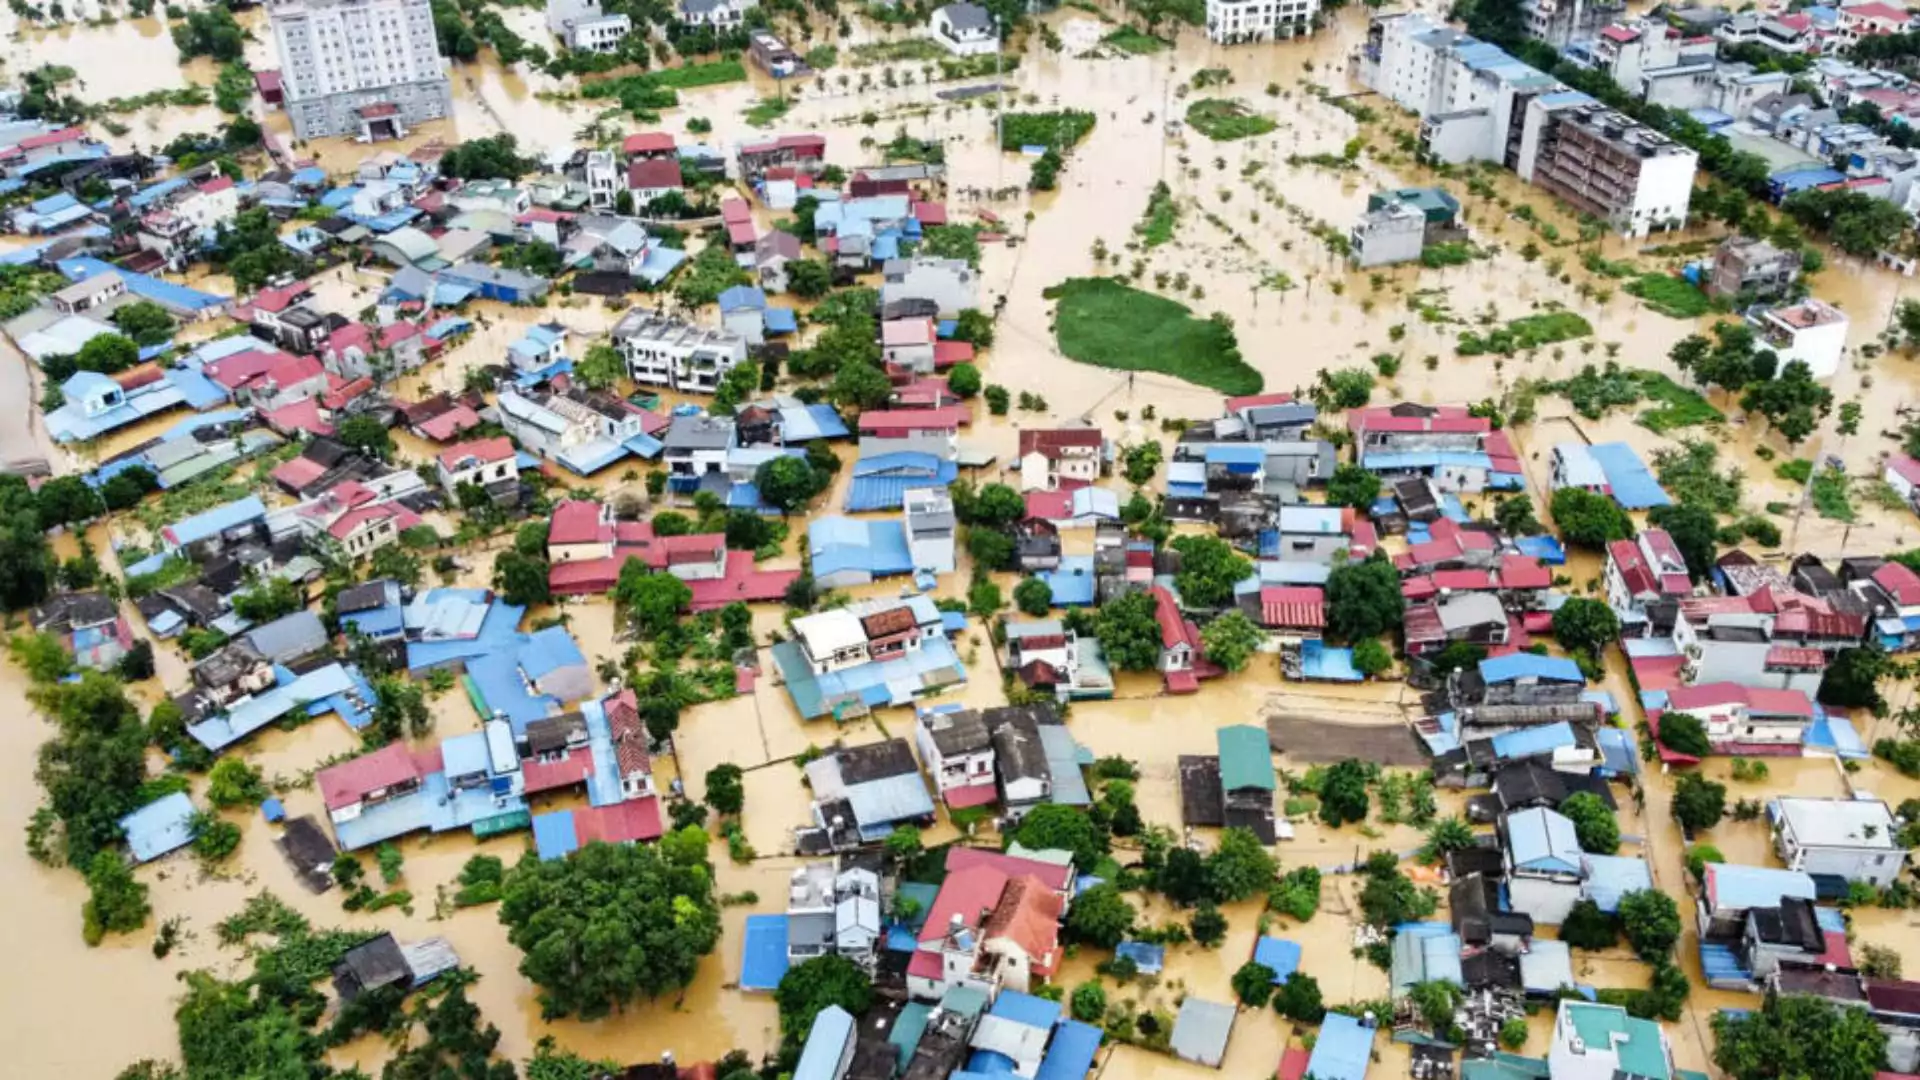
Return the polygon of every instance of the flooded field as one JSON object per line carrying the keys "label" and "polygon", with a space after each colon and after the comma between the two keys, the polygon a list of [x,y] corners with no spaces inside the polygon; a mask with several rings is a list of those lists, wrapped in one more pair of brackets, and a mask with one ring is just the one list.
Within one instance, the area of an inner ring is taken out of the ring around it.
{"label": "flooded field", "polygon": [[[1031,159],[996,149],[992,97],[950,104],[925,82],[850,87],[837,72],[798,87],[777,131],[826,131],[834,165],[869,165],[895,133],[945,140],[955,220],[995,214],[1019,242],[987,247],[982,298],[1006,297],[996,344],[982,359],[988,381],[1045,397],[1044,409],[977,419],[965,438],[1009,461],[1021,426],[1091,419],[1125,442],[1165,437],[1140,412],[1151,404],[1162,418],[1214,416],[1220,395],[1161,375],[1119,373],[1068,361],[1055,350],[1044,289],[1068,277],[1139,272],[1139,284],[1233,319],[1243,355],[1273,389],[1305,389],[1324,368],[1367,367],[1383,352],[1403,360],[1374,400],[1459,401],[1503,396],[1520,379],[1560,378],[1606,358],[1673,373],[1667,350],[1711,323],[1662,317],[1582,269],[1584,253],[1672,265],[1614,238],[1580,244],[1542,240],[1544,223],[1573,238],[1578,224],[1508,175],[1482,175],[1492,198],[1415,165],[1397,139],[1411,124],[1376,99],[1361,99],[1382,116],[1364,124],[1314,91],[1353,93],[1346,61],[1363,36],[1365,11],[1347,11],[1309,41],[1226,49],[1187,34],[1159,55],[1106,57],[1088,49],[1111,25],[1076,7],[1045,17],[1074,56],[1047,52],[1034,34],[1009,85],[1008,108],[1085,107],[1099,118],[1051,194],[1024,191]],[[406,939],[443,934],[483,977],[473,996],[516,1059],[547,1034],[587,1057],[643,1062],[671,1049],[684,1062],[773,1047],[779,1034],[772,1001],[733,991],[745,916],[781,910],[793,827],[804,820],[808,795],[792,759],[812,747],[908,735],[912,717],[898,709],[843,726],[803,722],[770,675],[750,695],[690,709],[658,779],[682,778],[697,798],[706,769],[727,761],[746,768],[744,829],[761,858],[743,867],[714,845],[720,893],[757,892],[760,902],[726,909],[726,937],[685,993],[596,1023],[547,1023],[490,908],[440,914],[433,900],[475,850],[517,859],[526,837],[413,839],[402,844],[415,910],[349,915],[336,894],[306,894],[271,847],[274,828],[246,814],[240,872],[211,878],[183,855],[140,873],[153,886],[154,922],[183,917],[188,939],[165,961],[150,956],[151,929],[89,950],[80,940],[80,877],[31,864],[16,839],[39,799],[31,768],[45,729],[27,707],[19,669],[0,664],[0,699],[14,706],[0,744],[0,876],[13,887],[13,917],[0,922],[0,947],[32,976],[0,985],[0,1011],[20,1034],[8,1046],[23,1075],[107,1076],[131,1060],[174,1053],[171,1007],[180,971],[239,963],[213,943],[212,924],[268,888],[320,925],[383,927]],[[1116,701],[1075,705],[1069,727],[1092,752],[1139,762],[1138,805],[1150,823],[1179,822],[1178,754],[1212,752],[1218,726],[1254,722],[1283,693],[1290,708],[1398,707],[1407,690],[1391,682],[1343,691],[1282,686],[1271,657],[1186,699],[1160,697],[1157,679],[1123,675]],[[36,30],[0,11],[8,67],[73,66],[90,102],[213,81],[216,67],[203,59],[182,66],[159,18]],[[1326,246],[1325,230],[1344,233],[1374,190],[1437,182],[1461,196],[1474,237],[1493,254],[1457,268],[1354,272]],[[599,112],[544,74],[502,70],[490,60],[453,68],[454,117],[419,129],[403,146],[512,132],[533,153],[566,146]],[[461,387],[470,369],[495,362],[534,321],[559,321],[581,340],[604,332],[621,312],[595,300],[558,298],[546,309],[474,305],[475,334],[391,389],[403,399]],[[1832,383],[1837,400],[1863,403],[1861,434],[1842,441],[1828,428],[1795,454],[1839,454],[1856,475],[1868,472],[1920,387],[1920,366],[1902,356],[1856,357]],[[1308,926],[1271,929],[1300,942],[1330,1004],[1384,995],[1386,976],[1351,954],[1352,880],[1328,879],[1323,912]],[[1125,1046],[1105,1066],[1113,1077],[1164,1080],[1269,1074],[1294,1031],[1269,1011],[1243,1014],[1220,1074]],[[1731,782],[1725,762],[1707,766],[1736,799],[1871,791],[1892,803],[1920,793],[1920,785],[1871,762],[1851,777],[1826,760],[1772,762],[1766,783]],[[1220,949],[1179,946],[1163,983],[1114,993],[1170,1003],[1181,991],[1228,1001],[1230,976],[1250,952],[1260,913],[1247,903],[1227,909],[1232,929]],[[1620,412],[1594,421],[1543,395],[1537,422],[1514,433],[1539,496],[1552,444],[1625,439],[1644,454],[1673,443]],[[1593,337],[1505,360],[1458,357],[1456,338],[1484,318],[1506,320],[1555,306],[1581,313]],[[1909,281],[1834,255],[1814,291],[1850,313],[1852,349],[1872,343]],[[1853,528],[1807,514],[1791,526],[1789,548],[1831,556],[1920,545],[1920,522],[1867,507]],[[1644,809],[1623,799],[1622,830],[1650,861],[1661,889],[1686,891],[1685,847],[1670,815],[1670,777],[1648,775]],[[1346,864],[1376,848],[1410,853],[1422,840],[1410,825],[1331,830],[1306,821],[1280,849],[1282,866]],[[727,147],[761,135],[742,113],[780,90],[756,75],[751,82],[690,92],[659,126],[682,134],[695,116],[713,124],[706,141]],[[264,732],[244,752],[269,775],[294,779],[357,741],[330,716],[294,732]],[[1730,424],[1706,434],[1746,473],[1749,506],[1801,499],[1757,451],[1787,448],[1753,426]],[[1170,122],[1201,95],[1232,97],[1278,121],[1269,135],[1220,144]],[[225,121],[213,107],[120,115],[126,142],[148,148]],[[1707,1068],[1710,1011],[1754,999],[1697,989],[1673,1035],[1682,1067]],[[622,653],[609,606],[598,602],[559,606],[591,661]],[[976,632],[960,644],[972,680],[945,699],[989,706],[1003,700],[994,652]],[[1729,821],[1699,838],[1735,861],[1773,864],[1763,823]],[[358,312],[380,291],[383,274],[340,269],[317,281],[323,307]],[[1920,922],[1906,912],[1857,911],[1858,936],[1920,956]],[[167,416],[53,458],[61,472],[133,447],[177,420]],[[1647,970],[1624,953],[1575,958],[1580,977],[1598,986],[1639,986]],[[1180,208],[1171,240],[1149,249],[1134,231],[1160,181]],[[336,139],[295,149],[337,171],[352,169],[368,148]],[[472,729],[479,722],[461,694],[434,701],[439,735]],[[254,67],[277,65],[261,11],[243,13]],[[367,1039],[336,1054],[335,1064],[376,1068],[385,1047]],[[509,9],[504,17],[531,40],[543,40],[537,10]],[[157,685],[181,686],[186,664],[163,647]],[[1566,571],[1578,590],[1600,573],[1592,556],[1576,554]],[[1617,655],[1603,685],[1624,703],[1633,695]],[[1062,985],[1091,977],[1096,954],[1069,959]],[[1404,1052],[1381,1042],[1382,1075],[1400,1075]],[[576,486],[638,487],[621,469]],[[294,814],[320,811],[311,789],[286,797]],[[1648,244],[1685,244],[1718,236],[1698,228]],[[1528,1052],[1544,1052],[1548,1019],[1535,1017]],[[1691,929],[1679,952],[1689,973],[1699,976]],[[798,566],[798,522],[777,565]],[[889,36],[860,24],[844,47]],[[268,131],[290,139],[284,114],[267,113]],[[781,619],[768,610],[755,615],[762,639]],[[938,594],[961,596],[966,578],[954,574]],[[1192,88],[1203,69],[1220,69],[1210,90]],[[1309,764],[1281,755],[1278,767],[1299,774]],[[1460,809],[1458,793],[1442,792],[1442,813]],[[943,818],[930,843],[958,836]],[[1175,915],[1150,904],[1149,922]],[[429,449],[402,436],[412,457]]]}

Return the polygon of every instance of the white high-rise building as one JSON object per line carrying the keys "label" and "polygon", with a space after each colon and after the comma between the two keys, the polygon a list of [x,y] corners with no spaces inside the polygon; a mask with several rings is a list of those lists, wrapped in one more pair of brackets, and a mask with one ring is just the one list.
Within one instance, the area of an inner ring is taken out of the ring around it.
{"label": "white high-rise building", "polygon": [[450,115],[451,103],[447,63],[439,51],[429,0],[275,0],[268,8],[281,62],[286,107],[297,139],[348,136],[369,140],[403,137],[412,125]]}
{"label": "white high-rise building", "polygon": [[1320,7],[1319,0],[1206,0],[1206,26],[1210,40],[1224,45],[1285,39],[1311,33]]}

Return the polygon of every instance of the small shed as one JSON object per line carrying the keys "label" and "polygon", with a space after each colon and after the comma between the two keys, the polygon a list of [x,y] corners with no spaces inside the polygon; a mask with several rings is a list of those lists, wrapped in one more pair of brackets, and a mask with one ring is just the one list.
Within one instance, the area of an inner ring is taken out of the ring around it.
{"label": "small shed", "polygon": [[343,1002],[350,1002],[365,992],[397,984],[411,984],[411,973],[402,949],[390,933],[385,933],[348,950],[333,970],[333,980],[336,991]]}
{"label": "small shed", "polygon": [[1181,1005],[1171,1037],[1170,1049],[1177,1058],[1218,1069],[1222,1066],[1237,1010],[1233,1005],[1209,1001],[1189,995]]}
{"label": "small shed", "polygon": [[1364,1080],[1371,1058],[1374,1027],[1350,1016],[1340,1013],[1327,1013],[1307,1065],[1307,1074],[1321,1080]]}
{"label": "small shed", "polygon": [[150,803],[122,817],[119,823],[125,835],[134,860],[139,863],[149,862],[189,844],[193,840],[192,819],[196,811],[188,796],[181,792],[174,792]]}
{"label": "small shed", "polygon": [[1273,970],[1273,984],[1278,985],[1284,984],[1289,976],[1298,970],[1303,954],[1302,945],[1285,939],[1263,936],[1256,939],[1252,960]]}

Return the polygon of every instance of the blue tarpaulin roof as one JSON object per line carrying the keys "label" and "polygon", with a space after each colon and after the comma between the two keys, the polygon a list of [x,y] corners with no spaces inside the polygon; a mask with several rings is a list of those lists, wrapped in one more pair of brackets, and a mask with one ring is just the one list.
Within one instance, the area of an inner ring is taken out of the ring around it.
{"label": "blue tarpaulin roof", "polygon": [[1485,659],[1479,661],[1479,673],[1484,681],[1491,684],[1528,678],[1585,683],[1585,679],[1577,664],[1569,658],[1535,655],[1524,651]]}
{"label": "blue tarpaulin roof", "polygon": [[1515,546],[1521,554],[1538,559],[1550,565],[1563,565],[1566,560],[1565,550],[1557,538],[1550,535],[1520,537],[1514,541]]}
{"label": "blue tarpaulin roof", "polygon": [[787,916],[762,914],[747,916],[743,941],[739,986],[744,991],[770,992],[776,988],[789,967],[788,948],[789,936]]}
{"label": "blue tarpaulin roof", "polygon": [[1362,682],[1366,678],[1356,667],[1353,660],[1353,650],[1349,647],[1328,646],[1317,640],[1307,640],[1302,643],[1302,676],[1307,679],[1344,682]]}
{"label": "blue tarpaulin roof", "polygon": [[1509,731],[1493,737],[1491,743],[1496,755],[1503,761],[1551,753],[1557,749],[1577,745],[1570,725],[1564,721],[1532,728]]}

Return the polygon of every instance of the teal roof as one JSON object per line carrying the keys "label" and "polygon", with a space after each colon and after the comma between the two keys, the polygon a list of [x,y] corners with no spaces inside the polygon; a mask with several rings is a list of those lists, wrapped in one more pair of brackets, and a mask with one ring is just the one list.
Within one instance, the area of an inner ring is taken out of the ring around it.
{"label": "teal roof", "polygon": [[1245,788],[1259,788],[1271,791],[1275,789],[1276,783],[1267,733],[1263,728],[1250,725],[1232,725],[1217,731],[1222,788],[1229,791]]}
{"label": "teal roof", "polygon": [[904,1072],[910,1062],[930,1019],[931,1007],[921,1002],[912,1002],[903,1007],[888,1036],[889,1043],[894,1046],[898,1055],[899,1069]]}
{"label": "teal roof", "polygon": [[1563,1001],[1562,1008],[1568,1011],[1575,1031],[1589,1049],[1612,1045],[1618,1056],[1618,1073],[1650,1080],[1671,1080],[1671,1070],[1658,1025],[1650,1021],[1633,1018],[1622,1007]]}

